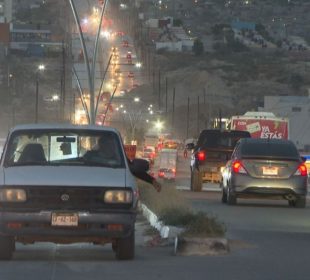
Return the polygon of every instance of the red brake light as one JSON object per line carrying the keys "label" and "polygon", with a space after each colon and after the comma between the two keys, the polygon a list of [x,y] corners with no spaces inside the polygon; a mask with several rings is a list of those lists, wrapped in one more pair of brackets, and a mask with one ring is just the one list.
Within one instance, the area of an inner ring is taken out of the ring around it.
{"label": "red brake light", "polygon": [[306,176],[307,176],[307,168],[305,164],[303,163],[301,163],[298,167],[297,172],[296,170],[295,175]]}
{"label": "red brake light", "polygon": [[240,161],[235,161],[234,163],[233,161],[232,168],[232,169],[234,173],[245,174],[247,173],[245,169]]}
{"label": "red brake light", "polygon": [[206,155],[204,151],[199,151],[197,155],[198,160],[200,161],[204,161],[206,159]]}

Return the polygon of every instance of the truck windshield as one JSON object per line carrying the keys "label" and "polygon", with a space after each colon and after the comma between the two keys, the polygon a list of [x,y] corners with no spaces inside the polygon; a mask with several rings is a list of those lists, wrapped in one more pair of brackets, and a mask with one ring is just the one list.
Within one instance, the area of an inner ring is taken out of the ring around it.
{"label": "truck windshield", "polygon": [[197,146],[205,148],[222,148],[233,149],[240,138],[245,138],[250,137],[250,136],[249,132],[245,131],[230,131],[210,130],[206,130],[201,133],[199,138],[198,141]]}
{"label": "truck windshield", "polygon": [[124,167],[124,158],[120,141],[116,133],[109,131],[65,130],[50,130],[44,129],[42,130],[32,130],[18,131],[12,134],[9,141],[4,164],[8,167],[12,166],[51,165],[74,165],[101,166],[117,168]]}

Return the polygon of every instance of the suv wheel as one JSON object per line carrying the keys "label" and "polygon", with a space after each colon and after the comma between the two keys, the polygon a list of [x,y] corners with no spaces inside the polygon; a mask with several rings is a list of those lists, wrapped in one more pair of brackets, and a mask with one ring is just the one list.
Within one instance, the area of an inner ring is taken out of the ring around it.
{"label": "suv wheel", "polygon": [[191,191],[198,192],[200,192],[202,189],[202,172],[199,171],[195,169],[191,172]]}
{"label": "suv wheel", "polygon": [[222,193],[222,203],[227,203],[227,193],[224,188],[222,184],[221,183]]}
{"label": "suv wheel", "polygon": [[132,231],[128,237],[118,239],[116,242],[116,258],[120,260],[129,260],[134,258],[135,252],[135,232],[133,229]]}
{"label": "suv wheel", "polygon": [[305,208],[306,206],[306,198],[305,196],[301,196],[299,197],[293,202],[293,206],[296,208]]}
{"label": "suv wheel", "polygon": [[0,236],[0,260],[10,260],[12,257],[15,246],[15,242],[13,238],[14,237],[6,236]]}
{"label": "suv wheel", "polygon": [[233,194],[230,187],[227,187],[227,191],[226,195],[227,199],[227,204],[230,205],[236,205],[237,203],[237,198],[235,194]]}

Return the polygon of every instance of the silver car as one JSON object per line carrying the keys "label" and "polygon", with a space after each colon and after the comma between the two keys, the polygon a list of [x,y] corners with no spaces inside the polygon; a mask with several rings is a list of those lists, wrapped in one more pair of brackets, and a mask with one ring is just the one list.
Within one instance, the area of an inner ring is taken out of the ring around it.
{"label": "silver car", "polygon": [[299,208],[304,208],[306,205],[307,183],[307,168],[294,143],[288,140],[278,139],[261,139],[243,138],[237,144],[231,158],[227,163],[222,173],[221,188],[222,186],[222,202],[231,205],[237,204],[237,198],[250,198],[254,197],[269,198],[282,198],[288,200],[289,205]]}

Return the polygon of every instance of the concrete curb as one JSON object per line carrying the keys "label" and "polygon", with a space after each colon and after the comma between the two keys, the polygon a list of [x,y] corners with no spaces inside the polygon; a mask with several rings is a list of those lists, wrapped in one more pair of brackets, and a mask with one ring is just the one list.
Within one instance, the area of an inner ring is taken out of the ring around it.
{"label": "concrete curb", "polygon": [[170,227],[165,225],[160,221],[159,220],[156,214],[153,213],[145,204],[141,203],[141,207],[143,215],[149,221],[150,225],[158,230],[160,234],[161,238],[163,238],[165,239],[169,237],[170,229]]}

